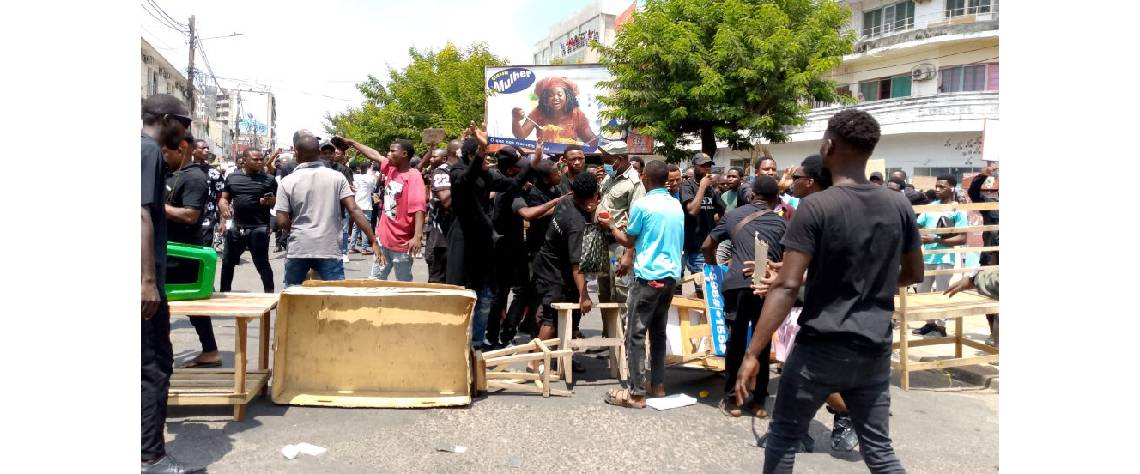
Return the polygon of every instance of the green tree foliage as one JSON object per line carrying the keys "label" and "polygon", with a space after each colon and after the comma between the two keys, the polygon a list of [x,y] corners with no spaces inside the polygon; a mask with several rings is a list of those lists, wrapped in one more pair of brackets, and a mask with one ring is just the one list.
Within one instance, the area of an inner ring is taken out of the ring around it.
{"label": "green tree foliage", "polygon": [[823,79],[824,74],[841,64],[842,56],[852,51],[855,32],[844,31],[851,12],[833,0],[646,0],[644,11],[635,12],[633,20],[620,29],[612,48],[595,43],[614,78],[606,84],[612,93],[599,99],[610,108],[602,113],[608,118],[617,118],[664,143],[656,151],[674,160],[685,154],[677,147],[691,143],[698,136],[704,153],[714,154],[716,139],[727,141],[733,149],[747,149],[761,136],[773,142],[787,141],[785,127],[801,125],[812,100],[839,101],[835,83]]}
{"label": "green tree foliage", "polygon": [[389,69],[386,82],[372,75],[356,86],[365,97],[364,103],[334,116],[327,116],[326,132],[346,136],[379,150],[386,150],[392,141],[400,137],[420,143],[422,130],[426,128],[445,128],[448,137],[457,137],[470,121],[482,122],[484,116],[485,96],[484,66],[502,66],[506,61],[490,53],[485,43],[477,43],[463,50],[449,43],[439,51],[409,49],[410,64],[402,70]]}

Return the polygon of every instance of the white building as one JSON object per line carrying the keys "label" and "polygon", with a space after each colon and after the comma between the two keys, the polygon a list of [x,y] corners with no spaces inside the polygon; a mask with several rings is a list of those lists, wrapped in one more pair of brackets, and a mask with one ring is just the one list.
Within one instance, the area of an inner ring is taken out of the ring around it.
{"label": "white building", "polygon": [[619,17],[636,3],[628,0],[597,0],[577,13],[564,19],[552,27],[548,36],[535,44],[534,65],[562,64],[584,64],[599,63],[600,55],[589,47],[589,41],[595,40],[605,45],[612,45],[616,37],[616,27],[620,24]]}
{"label": "white building", "polygon": [[[859,34],[854,53],[844,57],[843,64],[831,72],[830,78],[838,83],[840,91],[856,98],[855,106],[872,114],[882,126],[882,136],[873,158],[885,159],[887,170],[903,169],[911,176],[961,175],[980,170],[983,134],[986,122],[999,120],[999,43],[998,0],[864,0],[847,2],[853,13],[851,27]],[[846,107],[830,104],[815,104],[804,126],[791,130],[789,143],[766,145],[782,167],[795,165],[807,155],[818,153],[820,139],[829,117]],[[729,152],[736,163],[745,152]]]}

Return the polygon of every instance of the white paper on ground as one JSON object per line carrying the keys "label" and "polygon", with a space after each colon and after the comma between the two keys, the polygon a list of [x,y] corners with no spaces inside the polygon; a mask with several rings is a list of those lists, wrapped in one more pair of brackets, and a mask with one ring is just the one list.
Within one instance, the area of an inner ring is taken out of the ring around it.
{"label": "white paper on ground", "polygon": [[677,408],[692,405],[696,403],[696,399],[683,393],[659,398],[649,398],[645,401],[647,405],[659,411]]}
{"label": "white paper on ground", "polygon": [[306,443],[300,443],[293,445],[287,445],[280,450],[287,459],[293,460],[300,454],[307,454],[312,456],[316,456],[325,453],[328,449]]}

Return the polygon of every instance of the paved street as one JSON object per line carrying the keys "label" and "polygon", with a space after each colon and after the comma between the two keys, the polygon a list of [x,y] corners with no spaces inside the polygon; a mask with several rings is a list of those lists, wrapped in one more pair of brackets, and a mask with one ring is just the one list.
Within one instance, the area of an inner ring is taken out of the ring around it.
{"label": "paved street", "polygon": [[[397,410],[318,408],[274,405],[267,396],[252,402],[245,422],[226,421],[232,410],[227,407],[171,407],[167,447],[178,459],[209,466],[211,472],[292,472],[533,471],[556,469],[574,471],[653,472],[671,470],[714,472],[759,472],[764,453],[755,446],[756,437],[765,432],[768,421],[746,417],[732,419],[722,416],[716,406],[724,380],[719,374],[687,369],[670,369],[666,389],[696,397],[704,389],[711,394],[697,405],[668,411],[617,409],[601,402],[605,391],[618,383],[609,377],[604,361],[583,357],[576,359],[587,367],[572,397],[544,399],[537,395],[492,393],[465,408]],[[925,473],[996,472],[998,461],[997,393],[931,371],[912,374],[912,390],[904,392],[893,386],[891,430],[899,457],[910,472]],[[797,472],[867,472],[858,454],[833,454],[828,449],[832,415],[821,409],[811,430],[817,453],[797,456]],[[177,365],[194,356],[199,348],[194,330],[184,316],[175,317],[172,336]],[[238,291],[260,291],[260,282],[247,253],[236,273],[234,288]],[[288,461],[279,452],[284,445],[305,442],[328,448],[325,454]],[[215,333],[230,367],[235,331],[231,320],[214,320]],[[368,257],[354,254],[346,269],[348,278],[366,278],[370,263]],[[600,333],[601,323],[596,312],[583,319],[582,327],[587,336]],[[281,289],[283,254],[271,254],[275,282]],[[426,267],[421,259],[414,264],[415,281],[426,281]],[[468,448],[463,454],[436,451],[439,445],[460,445]],[[774,393],[779,377],[774,375],[769,391]]]}

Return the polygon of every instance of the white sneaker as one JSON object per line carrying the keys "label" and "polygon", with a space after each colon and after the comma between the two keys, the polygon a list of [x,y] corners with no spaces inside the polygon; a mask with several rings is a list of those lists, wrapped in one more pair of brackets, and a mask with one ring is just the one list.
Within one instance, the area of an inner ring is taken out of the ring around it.
{"label": "white sneaker", "polygon": [[350,261],[349,257],[347,254],[343,254],[342,257],[342,262],[345,263],[349,263]]}

